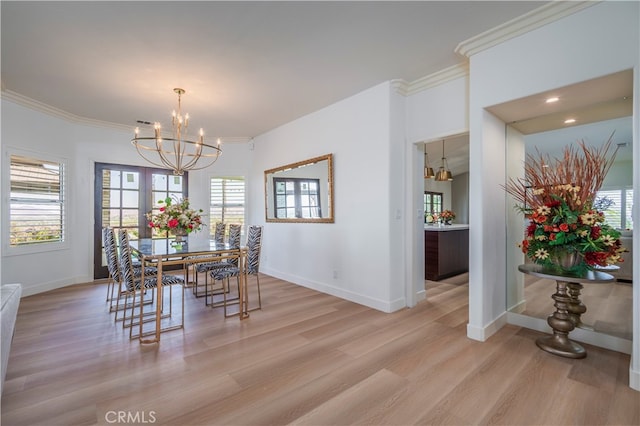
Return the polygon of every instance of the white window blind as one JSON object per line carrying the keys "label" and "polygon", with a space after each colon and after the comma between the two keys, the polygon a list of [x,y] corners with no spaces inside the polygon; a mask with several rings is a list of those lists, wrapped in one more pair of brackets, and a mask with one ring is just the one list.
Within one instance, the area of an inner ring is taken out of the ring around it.
{"label": "white window blind", "polygon": [[633,193],[632,189],[611,189],[607,190],[602,190],[597,192],[596,203],[600,202],[604,199],[608,201],[604,205],[609,204],[609,206],[603,210],[606,222],[613,227],[617,229],[622,229],[626,228],[633,229],[633,224],[631,214],[633,203]]}
{"label": "white window blind", "polygon": [[243,224],[245,211],[245,185],[244,178],[240,177],[213,177],[211,181],[210,216],[210,222],[209,226],[210,234],[213,235],[215,228],[213,224],[217,222],[223,222],[229,224]]}
{"label": "white window blind", "polygon": [[65,212],[64,205],[64,165],[56,162],[31,158],[18,155],[11,155],[10,164],[10,246],[20,246],[64,241]]}

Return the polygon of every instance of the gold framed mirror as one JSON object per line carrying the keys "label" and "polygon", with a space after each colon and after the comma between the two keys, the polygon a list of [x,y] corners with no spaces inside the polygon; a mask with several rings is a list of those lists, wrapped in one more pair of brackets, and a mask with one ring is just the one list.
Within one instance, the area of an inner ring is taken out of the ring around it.
{"label": "gold framed mirror", "polygon": [[267,170],[264,171],[265,181],[265,213],[267,222],[329,223],[334,223],[333,153],[313,158]]}

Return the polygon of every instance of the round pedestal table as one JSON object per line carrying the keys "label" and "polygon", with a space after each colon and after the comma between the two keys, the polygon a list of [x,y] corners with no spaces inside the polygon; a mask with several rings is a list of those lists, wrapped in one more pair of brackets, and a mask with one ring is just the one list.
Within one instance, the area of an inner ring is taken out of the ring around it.
{"label": "round pedestal table", "polygon": [[557,310],[546,319],[553,331],[553,335],[539,338],[535,341],[539,348],[555,355],[576,359],[586,357],[587,353],[583,346],[573,341],[568,338],[569,333],[581,324],[580,315],[586,312],[586,306],[580,301],[579,296],[582,283],[604,283],[614,281],[613,275],[598,271],[588,271],[583,274],[571,274],[563,275],[560,271],[535,264],[518,265],[518,271],[542,278],[556,280],[556,292],[550,297],[555,301],[554,306]]}

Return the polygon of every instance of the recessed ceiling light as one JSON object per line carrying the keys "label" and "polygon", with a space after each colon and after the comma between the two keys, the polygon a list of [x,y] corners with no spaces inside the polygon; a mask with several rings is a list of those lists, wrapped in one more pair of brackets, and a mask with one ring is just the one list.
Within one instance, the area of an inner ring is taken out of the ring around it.
{"label": "recessed ceiling light", "polygon": [[554,103],[560,100],[559,99],[558,97],[549,97],[551,98],[547,98],[545,102],[548,103]]}
{"label": "recessed ceiling light", "polygon": [[563,122],[566,124],[571,124],[576,122],[576,119],[571,118],[566,120]]}

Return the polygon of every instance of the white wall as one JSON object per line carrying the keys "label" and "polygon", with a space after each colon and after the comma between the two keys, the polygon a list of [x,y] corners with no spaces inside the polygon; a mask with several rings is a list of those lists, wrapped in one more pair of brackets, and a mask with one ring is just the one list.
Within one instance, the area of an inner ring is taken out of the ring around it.
{"label": "white wall", "polygon": [[[473,55],[470,59],[470,143],[471,205],[483,212],[471,216],[470,321],[468,331],[470,337],[484,340],[495,331],[495,324],[503,320],[504,308],[500,295],[505,293],[505,274],[500,262],[504,262],[504,231],[498,229],[505,221],[504,215],[495,212],[503,212],[504,196],[498,201],[498,185],[504,177],[504,163],[487,164],[490,157],[504,152],[504,128],[501,135],[497,130],[501,123],[483,109],[489,106],[634,67],[637,75],[639,68],[639,4],[635,2],[605,2],[596,4],[575,14]],[[640,388],[640,330],[635,326],[631,373],[631,383]],[[638,109],[634,114],[634,161],[638,160]],[[640,304],[640,296],[634,291],[634,324],[639,324],[637,308]],[[636,107],[639,90],[636,75],[634,93]],[[634,177],[634,188],[640,188],[639,176],[637,172]],[[487,265],[497,266],[498,274],[488,271]],[[493,205],[491,215],[483,206]]]}
{"label": "white wall", "polygon": [[[390,234],[403,226],[403,206],[398,204],[404,195],[391,197],[392,190],[402,194],[400,176],[403,155],[391,152],[403,146],[391,124],[392,120],[390,111],[392,89],[389,83],[384,83],[280,127],[256,138],[253,169],[257,172],[329,153],[334,153],[335,223],[264,223],[264,182],[256,176],[250,184],[252,192],[249,203],[251,217],[265,225],[261,269],[267,274],[385,311],[392,311],[405,306],[402,278],[396,279],[397,268],[391,259],[397,259],[402,247]],[[400,209],[400,220],[394,217]]]}
{"label": "white wall", "polygon": [[[123,131],[80,124],[32,110],[3,99],[2,104],[2,156],[6,162],[6,150],[14,148],[30,151],[35,155],[50,155],[66,158],[68,243],[60,250],[13,256],[5,247],[2,252],[2,282],[19,282],[23,284],[23,295],[29,295],[71,284],[93,281],[93,241],[94,163],[99,162],[148,166],[139,156],[130,142],[133,133]],[[246,144],[223,145],[224,153],[212,168],[189,174],[189,192],[193,207],[202,208],[208,213],[209,195],[209,178],[219,173],[229,176],[248,175],[251,158]],[[3,186],[3,203],[8,202],[8,193],[4,190],[9,178],[9,170],[3,166],[2,174]],[[2,219],[8,223],[8,217]]]}
{"label": "white wall", "polygon": [[[430,181],[426,183],[423,177],[423,149],[418,145],[425,141],[439,140],[447,136],[468,132],[468,78],[461,77],[411,95],[406,98],[406,151],[409,158],[406,163],[410,165],[406,179],[406,210],[416,213],[415,220],[409,221],[405,240],[406,260],[410,265],[410,273],[406,278],[412,282],[408,285],[415,290],[415,301],[425,298],[424,283],[424,213],[423,196],[425,188],[433,188],[437,191],[451,193],[451,183]],[[450,197],[445,197],[444,204],[445,208],[450,208]]]}

